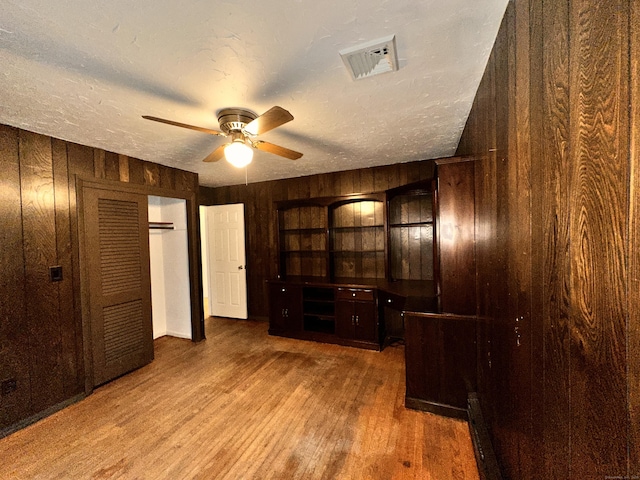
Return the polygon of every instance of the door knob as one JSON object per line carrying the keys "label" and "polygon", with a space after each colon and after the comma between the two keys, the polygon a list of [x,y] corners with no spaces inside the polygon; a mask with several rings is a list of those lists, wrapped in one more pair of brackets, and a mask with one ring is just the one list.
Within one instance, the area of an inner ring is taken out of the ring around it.
{"label": "door knob", "polygon": [[241,265],[237,267],[239,268],[237,269],[241,270],[246,267],[242,266],[244,265]]}

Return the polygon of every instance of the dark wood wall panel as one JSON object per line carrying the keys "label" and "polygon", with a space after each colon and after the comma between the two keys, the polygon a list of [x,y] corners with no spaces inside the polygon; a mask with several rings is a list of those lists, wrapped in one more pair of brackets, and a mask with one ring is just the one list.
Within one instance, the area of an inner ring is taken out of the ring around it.
{"label": "dark wood wall panel", "polygon": [[[15,380],[15,391],[5,393],[0,404],[0,433],[11,431],[17,424],[91,390],[85,374],[76,194],[76,176],[86,180],[103,179],[145,185],[145,179],[159,188],[140,187],[150,194],[187,198],[192,298],[194,338],[203,339],[202,315],[197,193],[198,189],[198,175],[95,149],[0,125],[0,173],[4,182],[0,191],[1,244],[0,301],[0,382]],[[51,282],[49,272],[51,266],[62,266],[63,281]]]}
{"label": "dark wood wall panel", "polygon": [[[487,313],[493,322],[484,325],[489,328],[490,355],[493,380],[492,391],[493,404],[492,426],[497,454],[504,459],[504,472],[508,478],[522,478],[523,467],[518,456],[531,454],[521,446],[530,424],[521,416],[528,411],[518,408],[522,396],[528,389],[521,391],[523,378],[528,380],[529,368],[521,369],[525,344],[521,338],[519,346],[517,336],[524,325],[518,311],[520,291],[516,286],[520,272],[516,269],[522,266],[516,252],[518,233],[522,219],[518,219],[518,197],[521,193],[515,188],[520,161],[515,126],[519,121],[516,113],[515,90],[523,88],[517,78],[516,51],[514,36],[519,12],[516,5],[510,4],[506,10],[502,25],[504,33],[495,40],[493,66],[490,76],[490,90],[484,103],[496,112],[487,118],[493,141],[488,145],[489,153],[495,149],[495,157],[491,157],[491,171],[495,178],[495,183],[491,187],[488,203],[491,213],[492,247],[486,252],[490,275],[490,308]],[[517,427],[522,430],[522,435],[513,435]]]}
{"label": "dark wood wall panel", "polygon": [[113,180],[120,181],[120,164],[119,155],[112,152],[106,152],[104,161],[105,163],[105,178],[109,180]]}
{"label": "dark wood wall panel", "polygon": [[26,302],[23,254],[22,215],[20,183],[20,172],[18,130],[10,127],[0,126],[0,166],[3,182],[0,192],[0,220],[2,227],[0,231],[0,290],[3,294],[0,298],[0,382],[16,380],[16,389],[13,393],[3,396],[0,411],[0,428],[16,422],[30,414],[31,385],[30,379],[29,336],[25,320]]}
{"label": "dark wood wall panel", "polygon": [[94,169],[94,174],[95,178],[104,179],[105,177],[105,151],[98,149],[93,149],[94,163],[93,161]]}
{"label": "dark wood wall panel", "polygon": [[[440,200],[437,226],[440,250],[439,254],[441,291],[440,298],[442,312],[466,315],[476,315],[475,276],[475,235],[474,226],[475,222],[474,203],[474,162],[462,162],[464,163],[438,165],[438,193]],[[414,259],[408,258],[409,261],[419,265]],[[448,202],[443,202],[442,198],[449,198]]]}
{"label": "dark wood wall panel", "polygon": [[433,178],[434,171],[434,161],[425,161],[321,174],[305,177],[215,188],[200,187],[200,205],[211,205],[233,203],[244,203],[246,215],[246,233],[248,308],[249,316],[265,318],[268,316],[268,297],[267,280],[274,278],[277,274],[277,212],[274,208],[274,202],[278,201],[350,194],[379,192],[411,182]]}
{"label": "dark wood wall panel", "polygon": [[[20,156],[24,259],[26,279],[25,284],[26,292],[30,292],[26,310],[26,324],[29,331],[31,391],[32,408],[36,411],[42,410],[63,400],[63,383],[58,288],[49,278],[49,266],[57,265],[56,231],[51,138],[21,130],[19,137],[19,152]],[[31,292],[37,292],[40,301],[36,302],[31,301]]]}
{"label": "dark wood wall panel", "polygon": [[[509,359],[509,381],[510,415],[505,410],[504,415],[514,419],[511,428],[518,427],[519,435],[512,437],[512,450],[518,452],[518,467],[513,473],[513,478],[532,478],[537,467],[532,461],[539,446],[532,440],[532,429],[535,422],[532,417],[533,407],[532,397],[533,393],[532,379],[539,376],[538,364],[532,360],[533,351],[532,332],[532,267],[531,190],[530,177],[531,171],[530,132],[531,86],[530,82],[532,65],[530,55],[531,50],[530,31],[532,23],[530,5],[523,2],[516,2],[513,12],[513,28],[508,29],[507,41],[507,69],[513,71],[514,81],[508,81],[505,90],[509,99],[508,132],[507,184],[508,188],[507,245],[508,293],[508,309],[505,320],[507,346],[511,346],[512,353]],[[502,96],[497,91],[497,99]],[[522,461],[523,457],[532,460]]]}
{"label": "dark wood wall panel", "polygon": [[175,169],[163,165],[159,165],[160,181],[160,187],[165,189],[174,190],[175,188]]}
{"label": "dark wood wall panel", "polygon": [[146,177],[145,174],[144,162],[140,160],[132,158],[129,158],[127,163],[129,168],[128,178],[128,182],[137,185],[144,185]]}
{"label": "dark wood wall panel", "polygon": [[[495,90],[492,85],[495,66],[495,52],[491,53],[472,108],[472,112],[486,112],[486,116],[480,115],[470,115],[463,135],[458,152],[475,152],[477,157],[475,165],[476,263],[477,272],[476,276],[477,310],[479,320],[477,335],[478,361],[478,395],[485,407],[484,411],[489,427],[493,424],[495,401],[495,383],[493,376],[492,342],[491,337],[493,323],[486,321],[494,317],[493,310],[495,302],[491,301],[490,286],[494,284],[493,271],[490,267],[492,263],[489,253],[495,251],[494,245],[496,237],[490,233],[495,229],[495,203],[494,199],[495,183],[496,146],[495,129]],[[475,135],[476,130],[484,131],[487,135]]]}
{"label": "dark wood wall panel", "polygon": [[[571,210],[570,231],[570,290],[572,310],[571,351],[571,418],[573,446],[572,473],[582,479],[594,474],[603,476],[625,472],[627,439],[625,435],[610,435],[626,431],[626,383],[625,372],[626,324],[626,260],[628,165],[628,15],[624,15],[629,3],[623,0],[598,3],[582,0],[571,3],[570,122],[571,156],[570,160]],[[605,443],[600,439],[610,437]]]}
{"label": "dark wood wall panel", "polygon": [[151,186],[160,186],[160,166],[156,164],[151,164],[145,163],[143,166],[144,184]]}
{"label": "dark wood wall panel", "polygon": [[537,277],[544,280],[533,284],[538,288],[534,294],[542,324],[540,339],[544,346],[542,367],[544,372],[543,385],[535,384],[542,392],[542,418],[543,460],[546,472],[552,478],[570,478],[570,413],[569,362],[570,309],[569,290],[569,142],[569,2],[544,2],[542,20],[545,35],[538,38],[534,48],[539,56],[531,60],[548,66],[538,71],[536,77],[543,87],[533,103],[532,126],[539,128],[533,132],[540,141],[533,143],[532,162],[532,197],[540,199],[534,220],[533,234],[538,248],[534,251],[534,263],[540,266]]}
{"label": "dark wood wall panel", "polygon": [[[81,290],[79,256],[78,217],[76,213],[77,209],[77,192],[76,177],[83,178],[93,178],[93,148],[71,143],[66,143],[67,157],[67,166],[69,194],[70,231],[72,254],[74,262],[74,268],[72,280],[73,284],[74,317],[77,324],[82,328],[82,306],[80,294]],[[85,359],[84,345],[82,336],[79,337],[77,355],[81,359],[78,364],[84,368],[77,373],[82,377],[82,388],[76,392],[89,391],[92,387],[89,380],[90,376],[85,374],[91,359]]]}
{"label": "dark wood wall panel", "polygon": [[[119,180],[122,182],[129,183],[129,158],[125,155],[119,154],[118,156]],[[180,187],[178,190],[182,190]]]}
{"label": "dark wood wall panel", "polygon": [[629,265],[628,274],[629,281],[628,312],[629,317],[627,326],[628,342],[627,355],[628,377],[628,396],[627,400],[629,413],[629,477],[640,476],[640,307],[640,256],[636,247],[640,244],[640,3],[631,1],[630,10],[630,70],[631,74],[630,103],[631,108],[630,169],[630,230],[628,246]]}
{"label": "dark wood wall panel", "polygon": [[456,154],[480,158],[475,167],[478,310],[478,394],[504,475],[509,478],[629,478],[638,471],[638,422],[639,408],[638,349],[638,230],[637,156],[638,146],[636,93],[638,89],[638,6],[626,1],[601,2],[558,0],[511,0]]}
{"label": "dark wood wall panel", "polygon": [[62,269],[64,281],[57,283],[61,342],[63,394],[65,398],[70,398],[84,388],[83,369],[82,342],[82,327],[81,318],[76,314],[73,283],[74,269],[71,223],[72,214],[71,205],[75,206],[75,200],[70,199],[69,176],[67,157],[67,144],[60,140],[52,139],[52,167],[55,201],[56,247],[57,263]]}

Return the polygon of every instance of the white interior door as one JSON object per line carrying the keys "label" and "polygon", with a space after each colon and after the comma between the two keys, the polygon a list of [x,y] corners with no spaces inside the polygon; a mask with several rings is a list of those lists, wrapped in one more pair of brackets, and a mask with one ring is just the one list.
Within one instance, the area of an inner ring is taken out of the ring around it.
{"label": "white interior door", "polygon": [[211,315],[247,319],[246,271],[245,250],[244,204],[232,204],[207,207],[207,226],[209,267],[210,305]]}

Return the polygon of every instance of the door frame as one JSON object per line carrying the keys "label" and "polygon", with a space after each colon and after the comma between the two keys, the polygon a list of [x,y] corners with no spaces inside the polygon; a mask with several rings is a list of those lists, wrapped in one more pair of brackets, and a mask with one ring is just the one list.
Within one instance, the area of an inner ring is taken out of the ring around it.
{"label": "door frame", "polygon": [[[242,242],[243,256],[244,290],[244,317],[237,317],[233,316],[227,318],[245,319],[249,318],[248,307],[248,289],[247,266],[247,259],[246,214],[246,204],[242,202],[237,202],[233,203],[229,203],[209,205],[202,205],[205,209],[209,209],[241,205],[242,207]],[[213,229],[210,220],[210,216],[211,210],[206,210],[205,220],[207,240],[205,248],[207,253],[207,259],[209,263],[207,267],[209,278],[208,277],[209,312],[211,316],[214,316],[213,307],[213,303],[215,282],[213,278],[213,273],[211,267],[213,253],[212,255],[211,244],[214,240],[211,235]]]}
{"label": "door frame", "polygon": [[118,181],[92,178],[88,179],[75,175],[77,225],[77,233],[79,253],[79,276],[82,325],[83,348],[85,371],[85,394],[90,394],[94,387],[94,378],[91,345],[91,333],[86,249],[84,242],[84,225],[83,188],[100,189],[110,191],[142,194],[147,196],[152,195],[186,200],[190,289],[192,342],[198,342],[205,339],[202,285],[199,206],[197,199],[197,192],[181,192],[165,188],[146,185],[135,185]]}

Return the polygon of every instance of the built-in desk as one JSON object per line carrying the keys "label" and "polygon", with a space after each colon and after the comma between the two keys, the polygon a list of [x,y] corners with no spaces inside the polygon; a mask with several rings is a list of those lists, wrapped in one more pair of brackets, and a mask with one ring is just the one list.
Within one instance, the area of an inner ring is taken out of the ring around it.
{"label": "built-in desk", "polygon": [[383,349],[387,335],[385,324],[385,310],[390,309],[401,314],[406,304],[419,305],[427,311],[435,312],[437,304],[434,282],[428,281],[371,279],[308,277],[289,277],[286,281],[278,279],[269,282],[270,296],[270,334],[378,350]]}

